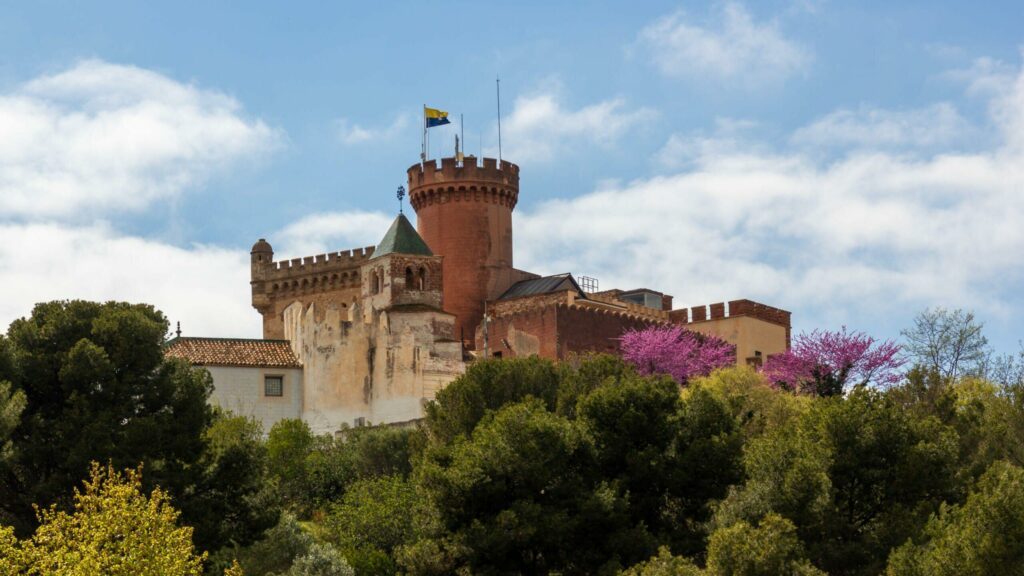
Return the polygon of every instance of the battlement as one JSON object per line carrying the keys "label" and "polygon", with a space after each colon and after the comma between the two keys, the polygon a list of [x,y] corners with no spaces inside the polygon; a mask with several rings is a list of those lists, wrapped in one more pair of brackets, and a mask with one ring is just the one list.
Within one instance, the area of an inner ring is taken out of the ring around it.
{"label": "battlement", "polygon": [[670,312],[671,322],[683,324],[715,320],[739,316],[751,316],[775,324],[788,327],[790,323],[791,312],[745,299],[677,309]]}
{"label": "battlement", "polygon": [[677,324],[689,324],[742,316],[754,318],[786,328],[786,345],[789,345],[791,330],[791,312],[746,299],[736,300],[673,310],[669,314],[670,321]]}
{"label": "battlement", "polygon": [[439,166],[436,160],[430,160],[412,165],[407,171],[410,190],[423,186],[428,186],[436,184],[445,184],[458,181],[466,181],[485,182],[518,188],[519,174],[519,167],[515,164],[502,159],[500,167],[496,158],[478,158],[470,156],[465,158],[461,165],[455,157],[442,158]]}
{"label": "battlement", "polygon": [[440,167],[434,159],[411,166],[408,170],[408,181],[410,202],[417,211],[424,206],[436,202],[459,201],[478,201],[502,204],[512,209],[518,201],[519,173],[519,166],[504,160],[499,163],[495,158],[483,158],[467,157],[460,165],[455,158],[441,158]]}
{"label": "battlement", "polygon": [[370,246],[344,251],[332,252],[318,255],[271,262],[267,264],[262,278],[266,280],[276,280],[296,277],[323,272],[331,272],[356,268],[368,260],[373,254],[375,247]]}

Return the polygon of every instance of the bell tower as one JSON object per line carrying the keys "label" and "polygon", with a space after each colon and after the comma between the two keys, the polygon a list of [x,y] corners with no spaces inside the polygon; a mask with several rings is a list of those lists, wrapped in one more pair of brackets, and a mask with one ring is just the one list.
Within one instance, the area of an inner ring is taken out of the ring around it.
{"label": "bell tower", "polygon": [[510,287],[516,277],[513,267],[512,212],[518,200],[519,186],[519,167],[512,163],[484,157],[481,165],[475,157],[467,157],[461,164],[454,158],[442,158],[440,167],[432,160],[408,168],[408,183],[410,202],[417,214],[417,230],[433,253],[443,257],[443,295],[444,309],[456,315],[455,337],[466,341],[472,347],[476,328],[482,320],[485,300],[495,299]]}

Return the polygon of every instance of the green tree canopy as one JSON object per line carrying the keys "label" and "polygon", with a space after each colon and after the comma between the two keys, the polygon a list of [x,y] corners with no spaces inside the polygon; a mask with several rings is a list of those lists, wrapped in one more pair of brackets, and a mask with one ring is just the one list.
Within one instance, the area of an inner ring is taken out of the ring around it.
{"label": "green tree canopy", "polygon": [[933,417],[914,417],[883,393],[859,388],[844,398],[818,400],[811,410],[788,425],[750,442],[743,458],[749,481],[733,490],[716,512],[716,526],[727,527],[740,520],[751,522],[774,512],[794,521],[814,563],[832,574],[875,574],[882,570],[888,551],[921,528],[929,513],[944,500],[954,496],[957,455],[956,434]]}
{"label": "green tree canopy", "polygon": [[921,543],[908,542],[893,552],[888,564],[887,574],[894,576],[982,576],[997,574],[1011,576],[1024,574],[1024,469],[1004,462],[996,462],[981,478],[976,489],[962,506],[943,506],[940,512],[929,521]]}

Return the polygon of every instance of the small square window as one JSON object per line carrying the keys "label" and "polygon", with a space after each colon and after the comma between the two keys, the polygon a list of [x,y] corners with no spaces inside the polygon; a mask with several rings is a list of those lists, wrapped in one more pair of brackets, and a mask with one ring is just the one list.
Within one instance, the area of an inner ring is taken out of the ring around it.
{"label": "small square window", "polygon": [[265,376],[265,388],[264,392],[267,397],[283,397],[283,378],[280,376]]}

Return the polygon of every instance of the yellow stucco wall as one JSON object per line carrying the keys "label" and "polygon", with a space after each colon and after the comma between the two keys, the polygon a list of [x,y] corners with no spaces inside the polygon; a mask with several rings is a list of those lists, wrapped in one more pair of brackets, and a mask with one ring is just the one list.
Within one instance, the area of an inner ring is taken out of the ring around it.
{"label": "yellow stucco wall", "polygon": [[741,365],[745,364],[747,359],[755,356],[755,352],[759,351],[763,360],[774,354],[785,352],[786,348],[786,331],[785,327],[748,316],[737,316],[688,324],[687,328],[706,334],[716,336],[737,347],[737,363]]}

